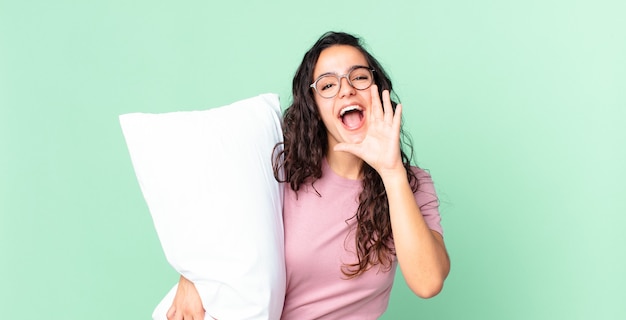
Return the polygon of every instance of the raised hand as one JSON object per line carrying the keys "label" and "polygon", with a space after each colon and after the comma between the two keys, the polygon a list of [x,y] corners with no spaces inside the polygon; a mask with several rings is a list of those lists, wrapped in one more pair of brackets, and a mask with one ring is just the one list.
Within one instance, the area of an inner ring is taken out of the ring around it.
{"label": "raised hand", "polygon": [[376,84],[370,87],[372,100],[369,110],[368,120],[368,130],[364,139],[359,143],[340,143],[335,146],[333,150],[352,153],[366,162],[378,172],[382,176],[388,172],[396,171],[403,168],[400,150],[400,134],[402,107],[399,103],[396,107],[395,114],[392,108],[389,90],[384,90],[382,94],[382,103]]}

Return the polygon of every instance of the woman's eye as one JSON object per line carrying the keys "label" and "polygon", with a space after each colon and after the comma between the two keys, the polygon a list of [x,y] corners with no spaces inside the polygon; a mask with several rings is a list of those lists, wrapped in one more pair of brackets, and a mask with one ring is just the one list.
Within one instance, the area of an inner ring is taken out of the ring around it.
{"label": "woman's eye", "polygon": [[326,90],[330,89],[336,85],[333,83],[328,83],[326,84],[325,84],[321,86],[321,90]]}
{"label": "woman's eye", "polygon": [[351,80],[352,81],[359,81],[368,80],[370,79],[370,75],[367,73],[363,72],[359,72],[355,74],[354,74]]}

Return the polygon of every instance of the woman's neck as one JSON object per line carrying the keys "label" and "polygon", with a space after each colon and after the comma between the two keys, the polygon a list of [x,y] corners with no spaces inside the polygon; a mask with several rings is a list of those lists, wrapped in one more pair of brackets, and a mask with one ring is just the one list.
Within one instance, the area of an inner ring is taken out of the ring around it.
{"label": "woman's neck", "polygon": [[361,179],[361,169],[364,163],[362,159],[350,153],[346,152],[339,152],[331,150],[328,150],[326,155],[327,161],[330,167],[333,171],[336,174],[347,179],[356,180]]}

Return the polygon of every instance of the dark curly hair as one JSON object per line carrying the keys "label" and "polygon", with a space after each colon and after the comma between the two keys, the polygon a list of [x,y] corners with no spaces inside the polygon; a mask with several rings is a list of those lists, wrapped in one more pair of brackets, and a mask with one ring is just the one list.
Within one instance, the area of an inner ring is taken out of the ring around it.
{"label": "dark curly hair", "polygon": [[[383,90],[392,90],[392,84],[388,76],[378,61],[364,49],[359,38],[343,32],[328,32],[321,37],[305,55],[294,77],[292,86],[293,102],[284,112],[283,123],[284,142],[278,144],[275,148],[273,163],[274,175],[279,182],[287,182],[296,193],[304,183],[313,183],[322,176],[322,163],[328,148],[327,132],[314,99],[314,90],[309,86],[313,81],[313,72],[321,52],[328,47],[339,45],[349,45],[359,50],[365,57],[370,67],[374,69],[374,79],[381,95]],[[372,167],[365,163],[361,169],[363,189],[359,196],[359,207],[352,219],[356,219],[357,225],[355,231],[357,262],[342,266],[342,272],[349,278],[356,277],[375,265],[381,265],[386,271],[391,268],[395,253],[392,234],[387,195],[381,177]],[[402,160],[413,192],[418,189],[418,180],[410,165],[412,152],[411,139],[402,131],[402,144],[409,152],[401,151]],[[397,97],[392,98],[393,111],[395,111]]]}

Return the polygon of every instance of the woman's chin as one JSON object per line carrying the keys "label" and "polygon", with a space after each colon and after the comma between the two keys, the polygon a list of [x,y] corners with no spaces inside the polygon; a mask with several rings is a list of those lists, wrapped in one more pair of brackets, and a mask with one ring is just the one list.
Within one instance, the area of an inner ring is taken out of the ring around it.
{"label": "woman's chin", "polygon": [[359,144],[364,141],[365,136],[364,132],[363,134],[355,134],[345,135],[343,141],[350,144]]}

